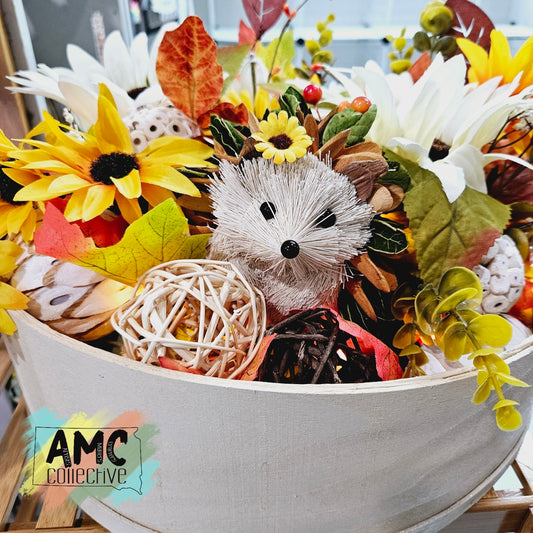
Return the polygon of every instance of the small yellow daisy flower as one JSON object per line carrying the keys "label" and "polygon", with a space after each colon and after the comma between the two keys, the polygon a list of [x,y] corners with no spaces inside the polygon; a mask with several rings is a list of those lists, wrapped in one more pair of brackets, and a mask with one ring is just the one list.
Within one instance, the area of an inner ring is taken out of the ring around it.
{"label": "small yellow daisy flower", "polygon": [[299,125],[298,119],[293,116],[289,118],[287,112],[283,110],[277,114],[270,113],[267,120],[261,121],[259,124],[260,132],[252,134],[253,138],[260,142],[254,146],[257,151],[261,152],[265,159],[274,159],[275,164],[279,164],[285,161],[292,162],[305,155],[307,149],[312,143],[312,139],[306,132],[303,126]]}

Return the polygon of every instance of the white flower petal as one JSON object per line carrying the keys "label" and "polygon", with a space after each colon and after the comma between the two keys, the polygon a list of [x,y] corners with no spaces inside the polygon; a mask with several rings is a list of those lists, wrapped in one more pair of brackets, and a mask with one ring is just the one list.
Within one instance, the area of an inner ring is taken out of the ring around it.
{"label": "white flower petal", "polygon": [[438,177],[441,182],[444,191],[450,203],[453,203],[461,194],[465,188],[465,181],[464,170],[460,167],[456,166],[445,159],[434,162],[428,159],[420,163],[421,167],[431,171]]}
{"label": "white flower petal", "polygon": [[116,30],[110,33],[106,39],[104,44],[103,55],[103,59],[106,75],[112,81],[127,91],[131,90],[136,88],[135,71],[135,67],[125,43],[119,31]]}
{"label": "white flower petal", "polygon": [[[379,110],[376,118],[370,130],[367,135],[367,140],[375,142],[380,145],[386,145],[389,140],[394,137],[403,135],[400,125],[396,106],[394,96],[383,75],[360,67],[355,67],[352,71],[352,78],[356,84],[362,87],[366,95]],[[350,95],[352,98],[362,93]]]}
{"label": "white flower petal", "polygon": [[105,72],[103,65],[97,61],[94,57],[78,46],[73,44],[68,44],[66,50],[67,58],[72,70],[75,74],[80,85],[82,85],[90,83],[91,78],[98,74],[103,75]]}
{"label": "white flower petal", "polygon": [[466,185],[480,192],[487,194],[487,188],[484,169],[484,165],[488,162],[484,162],[482,152],[477,148],[471,145],[464,145],[453,151],[443,160],[463,169]]}
{"label": "white flower petal", "polygon": [[158,81],[155,69],[156,62],[158,50],[165,33],[169,31],[172,31],[178,27],[178,24],[175,22],[170,22],[163,25],[158,32],[154,38],[152,42],[152,46],[150,52],[150,68],[148,72],[148,78],[150,85],[154,85],[158,83]]}
{"label": "white flower petal", "polygon": [[11,92],[16,93],[40,95],[57,101],[64,105],[67,105],[57,85],[57,81],[37,72],[27,71],[18,71],[15,76],[6,76],[11,81],[19,85],[18,87],[14,86],[9,86],[7,87]]}
{"label": "white flower petal", "polygon": [[436,58],[420,79],[414,85],[412,91],[406,92],[399,102],[398,112],[403,131],[403,136],[415,140],[429,151],[433,143],[434,139],[438,137],[449,114],[454,112],[461,102],[464,92],[464,81],[466,73],[466,66],[463,56],[456,56],[443,63]]}
{"label": "white flower petal", "polygon": [[419,163],[427,158],[428,153],[426,149],[416,142],[402,137],[393,137],[386,145],[386,146],[402,157],[414,162]]}
{"label": "white flower petal", "polygon": [[69,108],[76,118],[79,126],[85,131],[97,121],[97,94],[69,81],[59,81],[58,85],[65,99],[68,103]]}
{"label": "white flower petal", "polygon": [[130,50],[130,55],[133,61],[135,82],[137,88],[147,87],[148,83],[148,75],[150,68],[150,57],[148,51],[148,39],[146,33],[142,32],[142,33],[137,34],[133,40]]}

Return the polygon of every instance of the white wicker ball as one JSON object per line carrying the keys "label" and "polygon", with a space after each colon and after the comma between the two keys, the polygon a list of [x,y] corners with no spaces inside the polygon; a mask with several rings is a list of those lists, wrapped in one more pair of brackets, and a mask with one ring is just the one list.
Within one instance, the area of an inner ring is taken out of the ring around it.
{"label": "white wicker ball", "polygon": [[112,324],[123,337],[123,355],[141,362],[158,365],[160,356],[171,359],[187,369],[207,375],[231,379],[239,378],[258,351],[266,326],[266,311],[264,298],[261,292],[249,284],[238,270],[229,263],[209,260],[178,260],[159,265],[146,272],[141,278],[131,299],[118,309],[112,318]]}

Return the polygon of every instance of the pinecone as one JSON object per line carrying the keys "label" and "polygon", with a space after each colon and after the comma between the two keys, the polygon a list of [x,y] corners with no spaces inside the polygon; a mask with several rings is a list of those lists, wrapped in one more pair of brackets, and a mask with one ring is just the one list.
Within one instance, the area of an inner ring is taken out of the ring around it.
{"label": "pinecone", "polygon": [[134,148],[137,153],[145,149],[150,142],[155,139],[165,135],[178,135],[182,137],[191,138],[201,134],[198,125],[181,111],[173,107],[150,107],[146,106],[137,109],[124,118],[124,122],[129,129],[131,138]]}
{"label": "pinecone", "polygon": [[93,340],[110,333],[113,329],[109,322],[109,318],[116,309],[129,298],[132,288],[127,286],[85,268],[50,257],[36,254],[31,246],[25,246],[23,254],[19,257],[18,266],[12,276],[10,283],[30,298],[27,311],[32,315],[57,331],[80,340]]}
{"label": "pinecone", "polygon": [[525,284],[525,272],[523,260],[517,247],[512,238],[506,235],[502,235],[495,241],[493,245],[482,258],[480,264],[472,269],[480,279],[483,289],[484,296],[481,305],[483,312],[500,314],[508,312],[520,296]]}

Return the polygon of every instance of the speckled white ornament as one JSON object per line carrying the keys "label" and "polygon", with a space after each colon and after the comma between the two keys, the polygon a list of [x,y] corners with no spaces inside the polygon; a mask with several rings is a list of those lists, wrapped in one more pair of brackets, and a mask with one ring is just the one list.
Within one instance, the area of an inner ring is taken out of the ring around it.
{"label": "speckled white ornament", "polygon": [[200,130],[196,122],[187,116],[181,111],[173,107],[163,106],[151,107],[153,106],[145,106],[135,110],[124,118],[124,122],[130,132],[130,135],[135,152],[139,153],[146,148],[151,141],[165,135],[175,135],[187,138],[191,138],[200,135]]}
{"label": "speckled white ornament", "polygon": [[480,279],[483,289],[483,297],[481,308],[484,313],[507,313],[519,298],[525,285],[525,277],[524,264],[519,251],[511,237],[503,235],[495,241],[493,245],[482,258],[480,264],[472,269]]}

